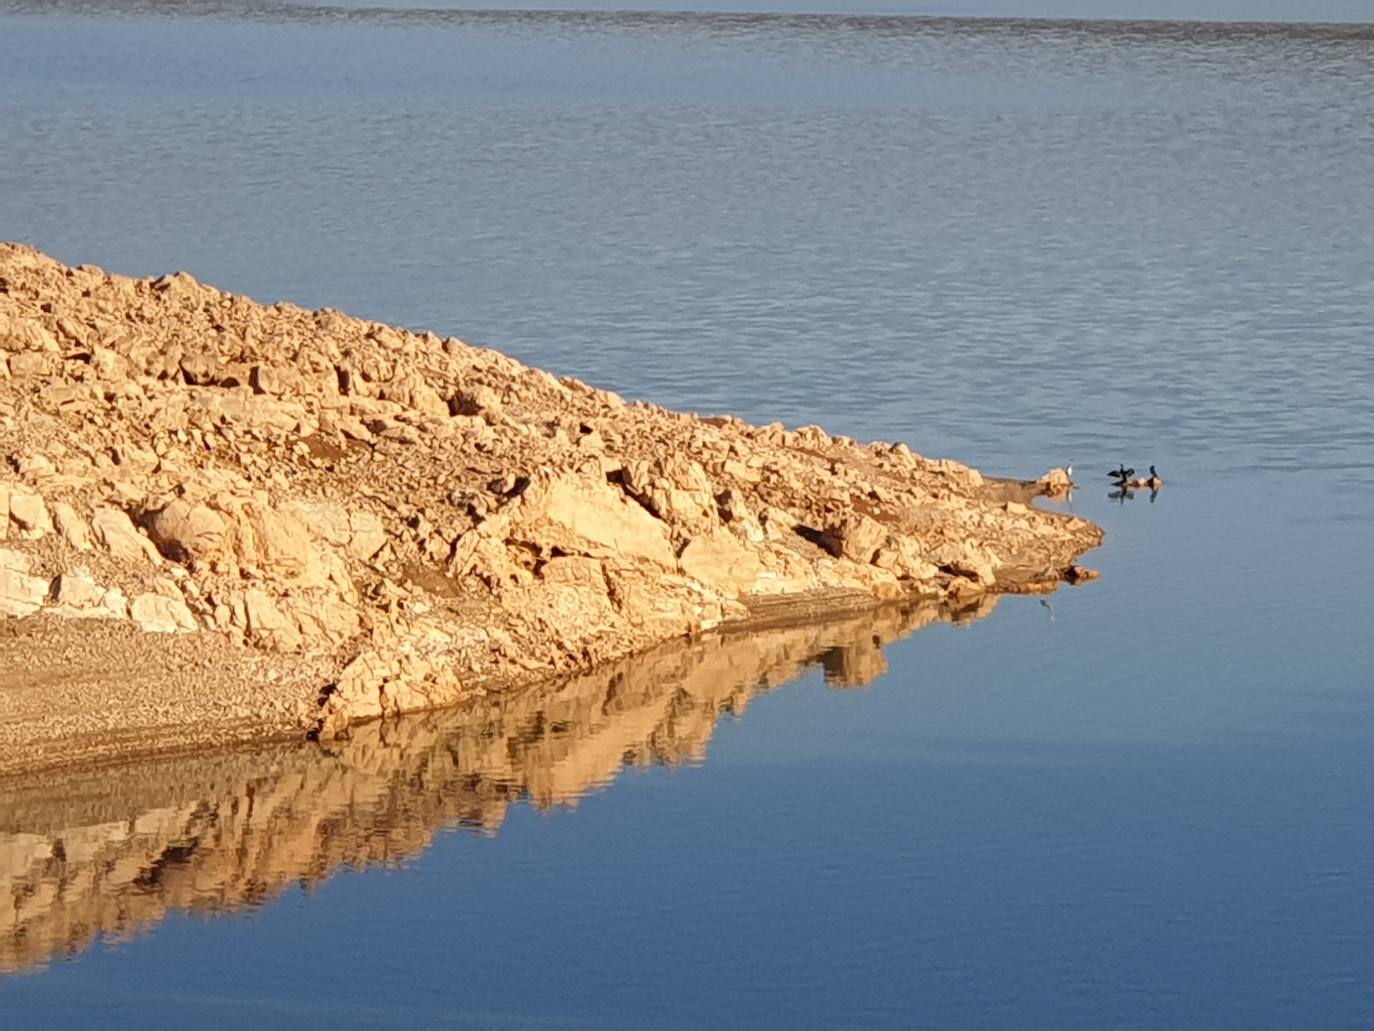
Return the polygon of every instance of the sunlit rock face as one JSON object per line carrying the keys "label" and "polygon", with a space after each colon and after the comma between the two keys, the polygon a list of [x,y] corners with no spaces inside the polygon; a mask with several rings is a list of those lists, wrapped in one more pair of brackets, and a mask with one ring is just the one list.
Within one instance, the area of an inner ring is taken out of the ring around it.
{"label": "sunlit rock face", "polygon": [[349,737],[319,746],[283,746],[161,760],[91,773],[8,781],[0,797],[0,971],[15,972],[81,951],[100,938],[130,935],[153,926],[172,910],[219,912],[262,903],[294,884],[315,885],[341,867],[401,861],[424,850],[438,829],[456,826],[497,833],[513,803],[564,807],[610,782],[624,766],[702,762],[719,717],[744,713],[752,698],[819,666],[833,688],[859,687],[885,671],[882,646],[936,620],[975,620],[991,610],[996,598],[986,597],[960,612],[933,604],[882,609],[838,622],[745,635],[708,635],[690,643],[664,647],[596,672],[518,693],[488,696],[457,710],[356,726]]}
{"label": "sunlit rock face", "polygon": [[0,696],[37,693],[52,652],[86,657],[74,672],[138,669],[136,692],[101,690],[38,707],[72,720],[0,725],[0,775],[19,747],[45,742],[29,761],[57,765],[65,742],[84,734],[83,748],[153,722],[231,742],[245,724],[330,737],[363,720],[457,703],[490,688],[577,674],[669,640],[754,620],[761,606],[805,599],[817,613],[918,597],[960,606],[989,591],[1052,590],[1102,533],[1085,519],[1024,504],[1040,487],[993,482],[958,462],[924,458],[902,443],[862,443],[812,425],[793,429],[667,410],[521,364],[498,352],[323,310],[264,304],[202,284],[185,272],[141,281],[87,266],[70,268],[24,245],[0,244],[0,636]]}

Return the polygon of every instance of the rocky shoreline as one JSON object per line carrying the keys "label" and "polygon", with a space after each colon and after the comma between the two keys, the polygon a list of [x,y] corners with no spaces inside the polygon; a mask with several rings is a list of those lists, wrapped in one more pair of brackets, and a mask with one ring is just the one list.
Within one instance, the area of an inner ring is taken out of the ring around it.
{"label": "rocky shoreline", "polygon": [[1103,534],[1087,520],[1030,506],[1036,487],[989,480],[957,462],[925,459],[900,443],[861,444],[813,426],[794,429],[668,411],[523,365],[499,353],[322,310],[262,304],[203,285],[184,273],[144,281],[61,264],[24,245],[0,244],[0,753],[47,766],[174,744],[187,747],[283,735],[339,736],[360,720],[460,702],[494,690],[579,674],[669,640],[733,625],[790,621],[912,598],[959,609],[995,592],[1053,590]]}

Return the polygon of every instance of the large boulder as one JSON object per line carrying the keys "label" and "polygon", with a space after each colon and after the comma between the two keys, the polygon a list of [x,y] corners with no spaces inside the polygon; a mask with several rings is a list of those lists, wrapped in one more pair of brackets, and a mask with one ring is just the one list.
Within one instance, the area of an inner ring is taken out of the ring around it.
{"label": "large boulder", "polygon": [[52,516],[55,527],[69,546],[78,551],[91,551],[93,547],[89,528],[85,521],[72,505],[64,502],[57,502],[52,505]]}
{"label": "large boulder", "polygon": [[229,553],[229,525],[221,514],[204,504],[198,504],[183,498],[175,500],[153,515],[147,522],[148,533],[162,553],[175,561],[208,564],[224,559]]}
{"label": "large boulder", "polygon": [[926,556],[929,561],[943,570],[981,585],[988,586],[995,582],[996,562],[986,549],[971,541],[943,542]]}
{"label": "large boulder", "polygon": [[133,565],[160,564],[161,556],[151,540],[138,532],[127,513],[119,509],[108,506],[96,508],[90,523],[97,543],[115,559]]}
{"label": "large boulder", "polygon": [[19,488],[10,488],[8,502],[8,519],[17,535],[31,539],[38,539],[53,531],[53,525],[49,511],[43,498],[38,494]]}
{"label": "large boulder", "polygon": [[250,638],[260,645],[279,651],[293,651],[300,647],[303,640],[295,621],[279,607],[275,599],[266,591],[259,589],[251,589],[244,594],[245,629]]}
{"label": "large boulder", "polygon": [[679,564],[683,574],[726,596],[737,597],[750,593],[755,589],[761,568],[759,557],[755,551],[747,547],[730,531],[721,528],[695,538],[687,544],[679,557]]}
{"label": "large boulder", "polygon": [[822,543],[832,554],[849,559],[862,565],[870,564],[890,536],[885,526],[868,516],[855,511],[825,530]]}
{"label": "large boulder", "polygon": [[130,616],[140,629],[146,632],[162,633],[193,632],[199,628],[185,601],[154,593],[144,593],[134,598],[130,606]]}
{"label": "large boulder", "polygon": [[392,401],[410,409],[435,417],[448,417],[450,413],[449,403],[416,372],[411,371],[397,377],[383,387],[379,395],[382,399]]}
{"label": "large boulder", "polygon": [[55,615],[68,618],[122,619],[128,615],[128,604],[125,595],[117,589],[109,589],[99,586],[89,572],[83,568],[62,572],[52,581],[51,596],[53,607],[49,610]]}
{"label": "large boulder", "polygon": [[523,538],[564,553],[635,560],[671,570],[677,565],[665,523],[611,485],[590,475],[564,473],[551,476],[540,474],[524,493],[516,520]]}
{"label": "large boulder", "polygon": [[16,551],[0,550],[0,616],[21,617],[33,614],[41,608],[48,596],[49,584],[45,578],[28,575],[30,563],[27,555]]}

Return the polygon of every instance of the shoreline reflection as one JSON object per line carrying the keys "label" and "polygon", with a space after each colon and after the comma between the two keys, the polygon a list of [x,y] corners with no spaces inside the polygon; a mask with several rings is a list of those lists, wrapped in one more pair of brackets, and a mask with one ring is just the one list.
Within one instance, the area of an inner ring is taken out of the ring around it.
{"label": "shoreline reflection", "polygon": [[322,745],[286,744],[203,755],[158,758],[116,768],[0,783],[0,896],[10,901],[0,913],[0,976],[75,957],[99,941],[132,939],[177,910],[211,915],[263,904],[297,884],[309,890],[340,869],[398,863],[424,852],[437,832],[456,827],[496,834],[512,805],[567,806],[610,783],[623,767],[702,762],[719,718],[743,713],[752,699],[819,667],[831,688],[865,686],[887,670],[883,647],[933,622],[970,622],[990,613],[999,599],[993,595],[957,611],[927,603],[871,611],[827,623],[679,642],[585,675],[513,693],[489,696],[462,707],[358,726],[350,739]]}

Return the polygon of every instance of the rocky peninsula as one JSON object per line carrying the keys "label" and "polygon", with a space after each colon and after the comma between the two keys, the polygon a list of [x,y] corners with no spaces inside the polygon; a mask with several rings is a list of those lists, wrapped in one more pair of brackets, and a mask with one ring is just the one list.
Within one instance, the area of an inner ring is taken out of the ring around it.
{"label": "rocky peninsula", "polygon": [[901,443],[859,443],[812,426],[795,429],[667,411],[451,339],[283,303],[266,305],[201,284],[185,272],[141,281],[86,266],[69,268],[23,244],[0,244],[0,775],[159,748],[190,748],[286,735],[340,736],[359,720],[462,702],[514,686],[576,676],[668,640],[720,628],[785,622],[916,599],[956,611],[1001,591],[1052,591],[1103,534],[1089,521],[1031,506],[1035,485],[989,480],[957,462],[925,459]]}

